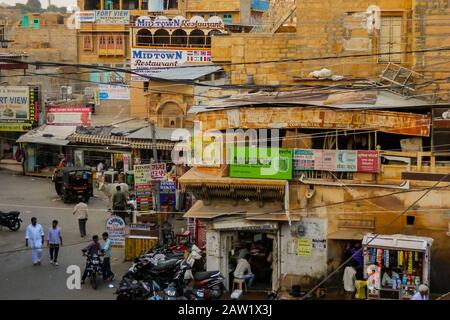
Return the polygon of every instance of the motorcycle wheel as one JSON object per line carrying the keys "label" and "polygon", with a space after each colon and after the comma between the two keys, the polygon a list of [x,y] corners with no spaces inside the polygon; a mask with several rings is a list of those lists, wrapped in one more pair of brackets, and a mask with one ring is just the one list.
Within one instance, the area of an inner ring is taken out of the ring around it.
{"label": "motorcycle wheel", "polygon": [[15,221],[11,223],[14,223],[12,224],[11,224],[7,227],[12,231],[18,231],[20,229],[21,225],[20,221]]}
{"label": "motorcycle wheel", "polygon": [[189,290],[188,290],[184,293],[184,297],[189,300],[197,300],[197,298],[193,291]]}
{"label": "motorcycle wheel", "polygon": [[210,293],[211,291],[211,297],[214,299],[220,299],[222,297],[223,291],[221,287],[217,285],[212,287]]}
{"label": "motorcycle wheel", "polygon": [[97,274],[93,272],[90,276],[90,281],[93,289],[96,290],[98,286]]}

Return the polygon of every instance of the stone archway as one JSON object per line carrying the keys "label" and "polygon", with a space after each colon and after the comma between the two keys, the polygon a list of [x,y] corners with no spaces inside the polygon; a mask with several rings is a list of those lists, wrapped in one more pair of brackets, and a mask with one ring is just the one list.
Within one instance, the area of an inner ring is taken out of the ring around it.
{"label": "stone archway", "polygon": [[175,128],[182,128],[183,126],[184,113],[182,107],[178,103],[171,101],[163,103],[157,110],[158,120],[158,127]]}

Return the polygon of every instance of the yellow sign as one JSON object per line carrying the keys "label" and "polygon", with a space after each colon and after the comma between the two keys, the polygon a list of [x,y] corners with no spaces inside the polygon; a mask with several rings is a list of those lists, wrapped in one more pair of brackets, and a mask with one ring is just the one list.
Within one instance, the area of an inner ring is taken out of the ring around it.
{"label": "yellow sign", "polygon": [[0,123],[0,131],[17,132],[26,132],[32,129],[32,128],[31,124],[21,123]]}
{"label": "yellow sign", "polygon": [[297,242],[297,255],[300,256],[311,256],[312,250],[312,244],[311,240],[307,239],[298,239]]}

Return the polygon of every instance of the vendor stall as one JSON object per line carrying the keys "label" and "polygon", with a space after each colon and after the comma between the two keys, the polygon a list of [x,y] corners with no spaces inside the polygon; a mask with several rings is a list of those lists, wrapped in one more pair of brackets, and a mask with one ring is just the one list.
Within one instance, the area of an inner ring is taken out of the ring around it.
{"label": "vendor stall", "polygon": [[429,286],[430,270],[430,255],[433,239],[422,237],[402,235],[384,235],[366,234],[363,239],[364,261],[364,277],[367,279],[368,299],[389,300],[409,300],[418,290],[418,286],[423,283]]}

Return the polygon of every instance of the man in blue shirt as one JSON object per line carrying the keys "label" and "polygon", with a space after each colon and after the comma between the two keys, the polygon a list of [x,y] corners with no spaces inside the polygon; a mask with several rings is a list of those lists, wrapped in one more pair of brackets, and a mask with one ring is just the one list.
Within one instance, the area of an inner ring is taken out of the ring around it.
{"label": "man in blue shirt", "polygon": [[58,225],[58,221],[53,219],[52,223],[52,227],[48,229],[48,233],[47,244],[49,248],[50,254],[50,263],[56,265],[54,266],[58,266],[59,264],[57,260],[60,246],[63,246],[61,232],[61,228],[56,225]]}
{"label": "man in blue shirt", "polygon": [[104,243],[101,251],[103,255],[103,279],[107,281],[111,281],[114,277],[114,275],[111,270],[110,262],[111,254],[111,247],[112,243],[107,232],[104,232],[102,235],[103,240],[105,241]]}

